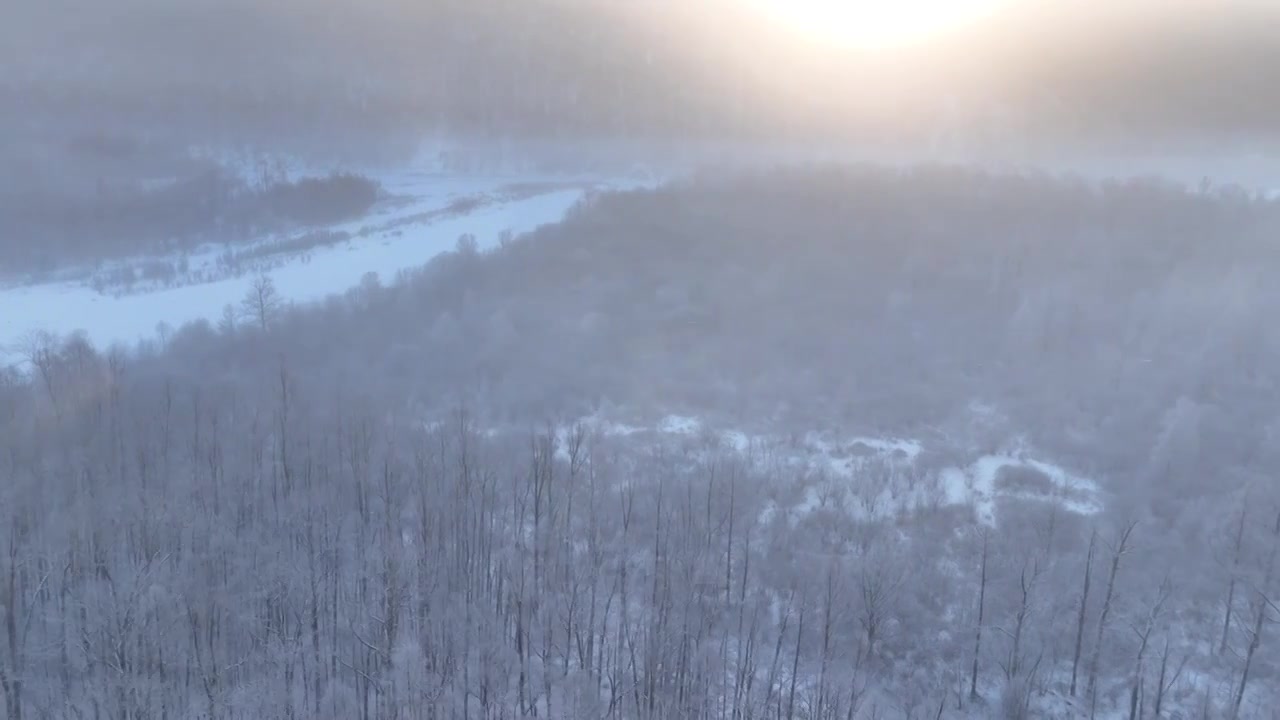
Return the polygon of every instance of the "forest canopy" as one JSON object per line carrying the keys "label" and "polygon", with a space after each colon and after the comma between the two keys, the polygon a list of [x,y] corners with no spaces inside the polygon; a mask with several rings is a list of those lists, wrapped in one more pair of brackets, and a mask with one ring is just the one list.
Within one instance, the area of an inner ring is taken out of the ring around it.
{"label": "forest canopy", "polygon": [[[345,296],[305,308],[245,300],[255,316],[187,326],[134,350],[93,348],[82,339],[31,338],[24,368],[0,382],[0,592],[6,610],[3,691],[10,717],[99,708],[113,717],[744,717],[1068,717],[1141,708],[1246,718],[1273,707],[1278,647],[1264,632],[1274,618],[1280,509],[1275,488],[1276,335],[1266,329],[1280,306],[1273,283],[1280,205],[1230,188],[1188,190],[1148,181],[1106,184],[935,167],[906,170],[831,167],[704,175],[656,189],[592,197],[565,220],[482,253],[469,241],[405,278],[372,278]],[[697,418],[702,428],[739,429],[744,444],[723,435],[652,431],[668,413]],[[1003,463],[987,497],[973,484],[993,461]]]}

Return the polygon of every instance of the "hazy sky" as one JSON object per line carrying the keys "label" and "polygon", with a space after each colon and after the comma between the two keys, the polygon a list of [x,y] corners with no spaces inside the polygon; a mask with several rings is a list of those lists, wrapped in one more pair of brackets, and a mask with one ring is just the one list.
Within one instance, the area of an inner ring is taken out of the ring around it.
{"label": "hazy sky", "polygon": [[[368,115],[400,113],[425,123],[456,117],[455,126],[488,122],[504,112],[542,133],[551,128],[714,133],[749,126],[816,134],[878,128],[915,128],[927,133],[939,122],[1019,133],[1156,135],[1186,133],[1230,134],[1280,129],[1280,101],[1272,70],[1280,65],[1280,4],[1264,0],[1130,0],[1102,3],[1055,0],[976,0],[1000,5],[980,21],[905,48],[868,50],[825,44],[760,10],[775,0],[606,2],[599,0],[9,0],[0,29],[0,91],[8,91],[5,110],[31,108],[30,98],[93,102],[152,113],[269,113],[298,108],[359,107]],[[834,0],[803,0],[815,8]],[[842,10],[840,23],[856,17]]]}

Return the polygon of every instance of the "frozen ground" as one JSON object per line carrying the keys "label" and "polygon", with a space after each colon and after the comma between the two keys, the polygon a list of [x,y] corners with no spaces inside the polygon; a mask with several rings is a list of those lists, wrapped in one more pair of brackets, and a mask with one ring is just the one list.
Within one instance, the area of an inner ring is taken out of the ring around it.
{"label": "frozen ground", "polygon": [[[563,455],[573,427],[581,427],[598,437],[628,437],[634,442],[679,449],[693,457],[719,453],[735,455],[752,467],[798,480],[792,493],[782,481],[777,494],[765,509],[762,522],[780,515],[793,525],[818,511],[839,512],[862,520],[885,519],[943,507],[971,507],[976,521],[991,526],[998,525],[1000,504],[1005,500],[1040,503],[1085,516],[1103,510],[1102,491],[1094,481],[1036,457],[1033,449],[1021,445],[1004,453],[983,455],[961,464],[927,463],[923,460],[930,448],[916,439],[823,432],[794,437],[751,433],[738,429],[716,428],[696,417],[669,415],[648,426],[626,424],[593,415],[559,428],[559,449]],[[948,458],[957,454],[955,448],[945,449]]]}
{"label": "frozen ground", "polygon": [[90,269],[67,268],[56,282],[0,286],[0,366],[21,362],[16,347],[33,332],[42,331],[61,336],[82,330],[96,346],[129,345],[155,335],[160,326],[175,328],[198,319],[216,320],[227,305],[238,305],[258,273],[269,275],[283,298],[294,303],[314,302],[357,286],[368,272],[388,283],[401,271],[421,266],[437,255],[455,248],[460,235],[473,234],[481,250],[494,247],[505,232],[518,234],[561,220],[569,209],[591,191],[623,188],[634,183],[597,178],[485,177],[448,177],[419,171],[378,177],[393,200],[364,218],[325,228],[350,235],[342,241],[297,252],[271,254],[272,245],[286,243],[290,237],[268,237],[234,248],[238,252],[257,249],[269,263],[237,273],[214,272],[218,256],[227,250],[208,247],[185,258],[193,270],[182,282],[172,286],[133,286],[128,292],[94,289]]}

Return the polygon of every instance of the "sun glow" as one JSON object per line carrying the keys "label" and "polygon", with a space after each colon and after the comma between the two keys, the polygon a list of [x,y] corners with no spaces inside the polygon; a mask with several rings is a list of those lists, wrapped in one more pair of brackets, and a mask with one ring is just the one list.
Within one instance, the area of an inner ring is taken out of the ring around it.
{"label": "sun glow", "polygon": [[802,34],[816,42],[857,49],[880,49],[917,45],[978,20],[992,12],[1007,0],[750,0],[777,25]]}

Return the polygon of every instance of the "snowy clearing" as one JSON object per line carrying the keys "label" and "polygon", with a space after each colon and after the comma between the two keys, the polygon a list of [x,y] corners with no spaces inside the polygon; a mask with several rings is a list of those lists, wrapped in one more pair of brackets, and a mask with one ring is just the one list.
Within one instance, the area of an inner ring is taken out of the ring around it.
{"label": "snowy clearing", "polygon": [[811,432],[799,437],[749,433],[740,429],[717,429],[698,417],[669,414],[648,427],[618,422],[592,415],[556,429],[558,456],[567,460],[567,444],[576,426],[599,438],[624,437],[657,447],[680,448],[693,459],[727,453],[737,457],[755,469],[786,473],[779,477],[803,478],[800,491],[789,497],[782,491],[768,506],[760,520],[765,523],[781,512],[793,526],[809,515],[822,510],[835,511],[862,520],[886,519],[943,507],[972,507],[976,521],[989,526],[997,525],[1001,501],[1037,502],[1080,515],[1093,515],[1103,510],[1102,493],[1097,483],[1050,462],[1034,458],[1034,451],[1022,444],[1005,453],[982,455],[966,466],[923,467],[926,446],[917,439]]}

